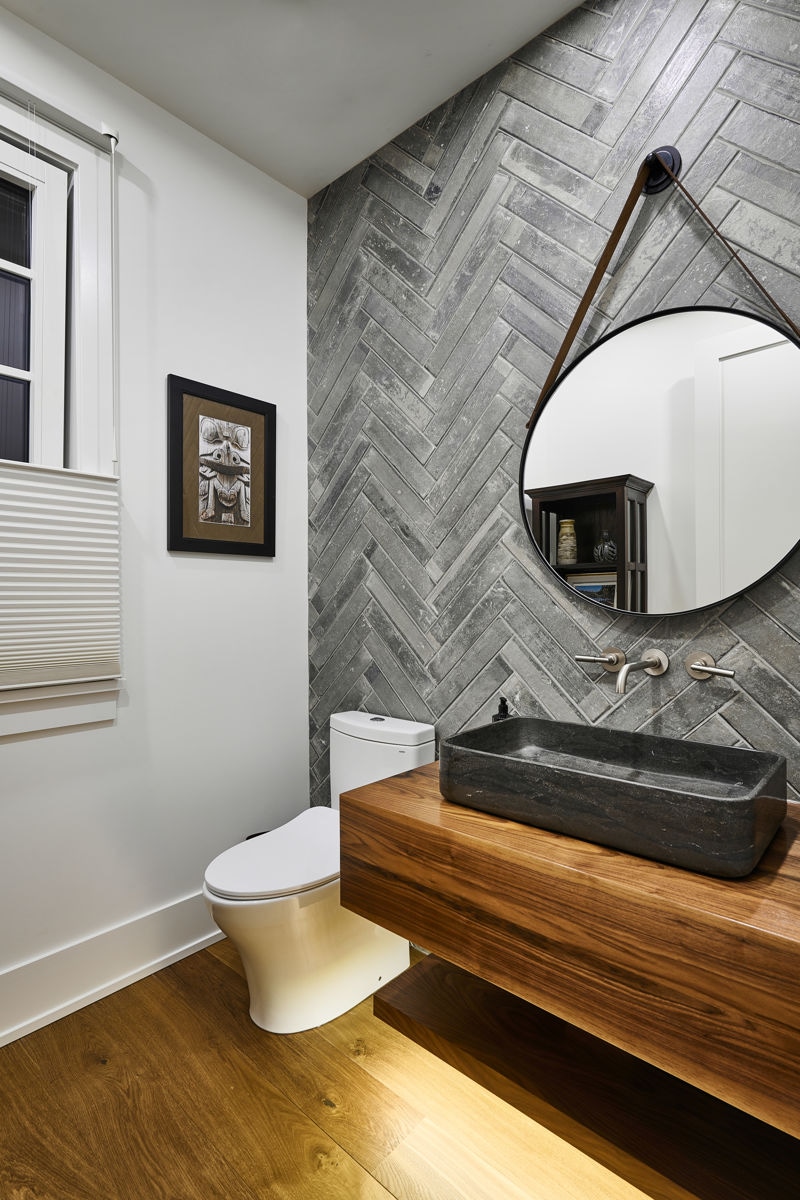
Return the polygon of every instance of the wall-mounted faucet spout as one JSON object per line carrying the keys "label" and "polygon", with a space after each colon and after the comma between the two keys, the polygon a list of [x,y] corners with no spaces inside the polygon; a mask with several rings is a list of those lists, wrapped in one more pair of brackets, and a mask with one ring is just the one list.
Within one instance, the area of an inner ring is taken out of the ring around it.
{"label": "wall-mounted faucet spout", "polygon": [[625,694],[628,676],[631,671],[643,670],[648,674],[655,676],[665,673],[669,665],[669,659],[663,651],[655,649],[648,652],[642,660],[634,662],[626,662],[617,675],[616,690],[617,694]]}

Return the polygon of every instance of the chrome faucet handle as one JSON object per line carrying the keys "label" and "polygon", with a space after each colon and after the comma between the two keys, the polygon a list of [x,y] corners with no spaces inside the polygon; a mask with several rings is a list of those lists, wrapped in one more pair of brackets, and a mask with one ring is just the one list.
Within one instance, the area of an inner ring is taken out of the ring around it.
{"label": "chrome faucet handle", "polygon": [[708,652],[700,652],[688,656],[685,660],[685,666],[689,675],[696,680],[705,680],[713,676],[731,678],[735,677],[735,670],[716,667],[714,658]]}
{"label": "chrome faucet handle", "polygon": [[615,647],[607,647],[602,650],[601,655],[597,656],[589,655],[574,655],[575,662],[596,663],[602,665],[604,670],[614,673],[619,672],[626,662],[626,657],[625,652]]}

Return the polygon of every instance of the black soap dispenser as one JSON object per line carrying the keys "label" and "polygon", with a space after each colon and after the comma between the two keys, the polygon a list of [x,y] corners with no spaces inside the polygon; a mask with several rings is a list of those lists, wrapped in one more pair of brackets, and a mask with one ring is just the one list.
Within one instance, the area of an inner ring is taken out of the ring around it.
{"label": "black soap dispenser", "polygon": [[501,695],[497,713],[492,716],[492,722],[498,722],[510,717],[510,713],[507,700]]}

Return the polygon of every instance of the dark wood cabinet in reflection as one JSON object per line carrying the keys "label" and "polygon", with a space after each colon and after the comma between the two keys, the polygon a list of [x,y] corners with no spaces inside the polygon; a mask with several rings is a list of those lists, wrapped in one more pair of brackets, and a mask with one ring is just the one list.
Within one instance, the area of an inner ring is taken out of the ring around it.
{"label": "dark wood cabinet in reflection", "polygon": [[[542,488],[526,489],[525,493],[531,500],[531,527],[543,556],[565,581],[589,598],[633,612],[647,612],[647,557],[646,502],[653,483],[633,475],[621,475]],[[576,562],[558,562],[558,541],[559,521],[573,520],[577,545]],[[616,547],[616,559],[612,561],[595,559],[595,549],[612,540]]]}

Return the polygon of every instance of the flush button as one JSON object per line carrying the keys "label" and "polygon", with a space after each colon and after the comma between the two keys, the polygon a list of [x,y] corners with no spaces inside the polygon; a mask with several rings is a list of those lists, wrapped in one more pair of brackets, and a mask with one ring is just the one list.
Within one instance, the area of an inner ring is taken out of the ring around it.
{"label": "flush button", "polygon": [[380,716],[372,716],[369,720],[373,723],[380,723],[385,721],[385,718]]}

